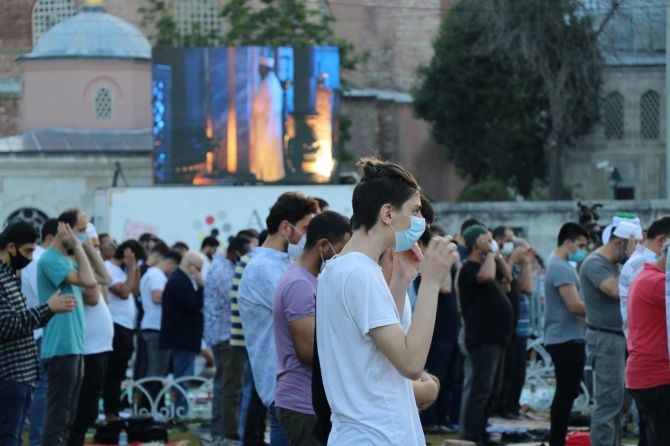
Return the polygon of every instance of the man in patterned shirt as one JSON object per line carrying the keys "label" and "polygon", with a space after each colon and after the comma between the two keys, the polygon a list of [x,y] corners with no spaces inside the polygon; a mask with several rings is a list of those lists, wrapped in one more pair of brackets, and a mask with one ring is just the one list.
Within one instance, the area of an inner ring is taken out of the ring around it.
{"label": "man in patterned shirt", "polygon": [[61,295],[58,289],[45,303],[29,309],[21,292],[21,285],[15,274],[31,261],[37,238],[37,231],[26,222],[20,221],[9,225],[0,233],[0,365],[0,440],[0,444],[8,446],[21,445],[21,435],[26,413],[30,403],[32,389],[38,377],[38,362],[35,342],[33,338],[33,329],[44,326],[55,313],[72,311],[76,304],[75,296],[71,294]]}
{"label": "man in patterned shirt", "polygon": [[251,240],[242,236],[236,236],[230,240],[225,255],[219,254],[215,256],[206,279],[204,291],[204,313],[205,319],[204,334],[205,340],[212,349],[215,358],[216,370],[214,378],[214,390],[212,406],[211,434],[214,440],[233,439],[237,437],[238,421],[237,413],[239,408],[241,392],[239,387],[234,391],[224,393],[223,388],[232,389],[230,385],[225,387],[226,380],[235,379],[231,376],[235,370],[240,371],[244,364],[242,356],[233,354],[230,347],[231,327],[231,302],[230,295],[235,267],[241,256],[245,255],[251,248]]}

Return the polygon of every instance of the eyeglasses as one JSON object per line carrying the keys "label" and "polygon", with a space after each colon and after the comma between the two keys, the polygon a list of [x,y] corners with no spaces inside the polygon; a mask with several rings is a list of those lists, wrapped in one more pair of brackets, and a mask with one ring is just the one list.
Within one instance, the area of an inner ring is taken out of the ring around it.
{"label": "eyeglasses", "polygon": [[189,263],[199,272],[203,271],[202,270],[202,266],[200,266],[192,262]]}

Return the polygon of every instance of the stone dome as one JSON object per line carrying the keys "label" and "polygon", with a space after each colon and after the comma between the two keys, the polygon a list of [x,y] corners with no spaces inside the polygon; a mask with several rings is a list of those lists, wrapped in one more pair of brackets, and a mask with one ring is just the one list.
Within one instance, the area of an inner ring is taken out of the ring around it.
{"label": "stone dome", "polygon": [[91,59],[118,59],[151,60],[151,46],[148,40],[141,31],[131,24],[115,16],[106,13],[104,6],[92,0],[81,8],[80,12],[71,18],[57,24],[47,31],[39,40],[32,52],[21,57],[26,60],[45,59],[80,58]]}

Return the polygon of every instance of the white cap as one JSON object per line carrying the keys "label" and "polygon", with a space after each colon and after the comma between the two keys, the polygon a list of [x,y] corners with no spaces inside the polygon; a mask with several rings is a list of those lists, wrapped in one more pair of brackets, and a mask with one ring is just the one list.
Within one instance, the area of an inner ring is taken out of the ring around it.
{"label": "white cap", "polygon": [[640,225],[635,223],[631,220],[623,220],[613,229],[612,235],[622,239],[627,239],[633,235],[637,240],[642,240],[642,229]]}
{"label": "white cap", "polygon": [[86,235],[90,238],[97,238],[98,236],[97,230],[96,229],[94,225],[90,222],[87,223],[86,231]]}
{"label": "white cap", "polygon": [[[612,220],[612,224],[609,225],[604,229],[601,237],[603,244],[607,244],[611,236],[614,235],[620,238],[628,239],[632,229],[629,225],[617,231],[616,229],[623,223],[632,224],[637,228],[633,232],[637,240],[642,240],[642,229],[639,217],[630,218],[615,216]],[[621,236],[622,233],[627,233],[627,236]],[[612,234],[613,229],[616,233]]]}
{"label": "white cap", "polygon": [[266,67],[273,69],[275,64],[275,62],[274,58],[266,56],[260,56],[259,60],[259,64]]}

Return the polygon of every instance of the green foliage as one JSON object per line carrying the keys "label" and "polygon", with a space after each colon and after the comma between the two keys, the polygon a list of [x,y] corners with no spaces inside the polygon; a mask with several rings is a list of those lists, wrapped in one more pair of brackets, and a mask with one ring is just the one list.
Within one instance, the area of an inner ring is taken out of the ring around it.
{"label": "green foliage", "polygon": [[224,23],[223,29],[204,32],[200,23],[194,23],[186,34],[178,29],[172,10],[163,0],[149,0],[146,6],[139,7],[139,11],[142,16],[142,27],[154,29],[154,34],[149,37],[155,45],[188,47],[195,46],[312,46],[337,46],[340,50],[341,67],[346,70],[354,70],[357,64],[367,58],[367,53],[356,53],[353,44],[344,39],[336,38],[331,27],[334,17],[309,7],[301,0],[262,0],[262,8],[256,9],[252,7],[249,0],[229,0],[219,13]]}
{"label": "green foliage", "polygon": [[506,186],[504,181],[497,179],[488,179],[466,186],[460,193],[456,201],[463,202],[501,201],[510,201],[513,199]]}
{"label": "green foliage", "polygon": [[[569,143],[578,135],[589,130],[597,117],[598,90],[588,89],[580,77],[585,64],[591,70],[587,74],[596,79],[600,74],[595,65],[587,61],[590,49],[596,43],[589,19],[576,17],[574,0],[559,0],[548,2],[533,0],[499,1],[485,0],[462,0],[455,3],[445,16],[434,45],[435,54],[429,65],[419,69],[418,84],[413,92],[416,115],[432,123],[432,135],[444,148],[445,157],[455,164],[460,173],[476,182],[495,177],[527,198],[538,181],[546,181],[550,155],[548,140],[556,137],[556,130],[560,129],[560,143]],[[532,33],[533,45],[528,45],[525,40]],[[552,73],[560,73],[560,84]],[[573,47],[566,57],[565,46]],[[538,25],[529,30],[529,23]],[[554,90],[560,91],[558,101]]]}

